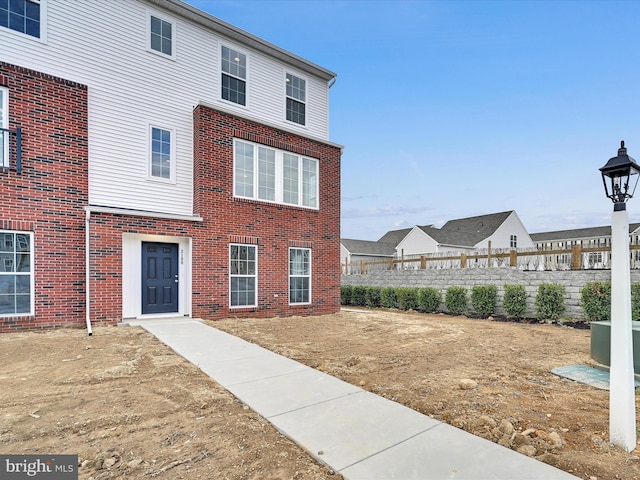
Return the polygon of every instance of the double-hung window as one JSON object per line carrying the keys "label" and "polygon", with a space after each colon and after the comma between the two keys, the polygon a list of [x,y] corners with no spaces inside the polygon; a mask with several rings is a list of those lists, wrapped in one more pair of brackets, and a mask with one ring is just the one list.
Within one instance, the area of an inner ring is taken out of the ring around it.
{"label": "double-hung window", "polygon": [[231,244],[230,247],[230,307],[255,307],[257,304],[257,245]]}
{"label": "double-hung window", "polygon": [[287,73],[286,78],[286,120],[303,125],[305,125],[306,112],[306,82],[305,80],[291,74]]}
{"label": "double-hung window", "polygon": [[152,126],[150,128],[150,144],[149,149],[150,153],[149,166],[149,176],[151,179],[164,181],[175,182],[175,134],[173,130]]}
{"label": "double-hung window", "polygon": [[0,27],[4,27],[33,37],[40,38],[41,20],[41,0],[0,0]]}
{"label": "double-hung window", "polygon": [[306,304],[310,303],[311,295],[311,250],[306,248],[289,248],[289,304]]}
{"label": "double-hung window", "polygon": [[174,25],[169,21],[153,14],[149,14],[149,48],[155,52],[158,52],[172,58],[174,57],[174,50],[173,46],[174,38]]}
{"label": "double-hung window", "polygon": [[517,248],[517,235],[511,235],[510,238],[510,247],[513,248]]}
{"label": "double-hung window", "polygon": [[9,92],[7,88],[0,87],[0,167],[9,167],[9,138],[10,136],[8,130],[9,126],[8,121],[8,100]]}
{"label": "double-hung window", "polygon": [[226,46],[222,46],[221,57],[222,83],[222,89],[221,93],[222,99],[241,105],[246,106],[246,91],[247,69],[247,56]]}
{"label": "double-hung window", "polygon": [[33,297],[32,293],[33,277],[33,247],[32,234],[28,232],[6,231],[0,231],[0,315],[27,315],[33,313]]}
{"label": "double-hung window", "polygon": [[315,159],[268,147],[239,140],[234,141],[234,196],[310,208],[318,208],[318,169],[319,161]]}

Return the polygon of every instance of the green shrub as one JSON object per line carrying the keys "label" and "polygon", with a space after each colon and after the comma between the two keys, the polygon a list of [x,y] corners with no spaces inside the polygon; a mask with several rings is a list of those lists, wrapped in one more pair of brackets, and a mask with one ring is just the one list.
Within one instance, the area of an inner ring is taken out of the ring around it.
{"label": "green shrub", "polygon": [[350,305],[352,290],[352,286],[350,285],[341,285],[340,289],[340,293],[341,305]]}
{"label": "green shrub", "polygon": [[526,300],[527,296],[525,288],[523,285],[513,285],[505,284],[504,289],[503,308],[508,317],[523,318],[527,308]]}
{"label": "green shrub", "polygon": [[368,287],[366,291],[365,298],[366,305],[369,307],[374,308],[380,307],[381,303],[381,287]]}
{"label": "green shrub", "polygon": [[397,288],[397,297],[398,307],[402,310],[417,310],[418,306],[418,288]]}
{"label": "green shrub", "polygon": [[493,285],[477,285],[472,287],[471,294],[471,304],[474,311],[479,314],[484,315],[490,315],[495,313],[497,301],[497,287]]}
{"label": "green shrub", "polygon": [[397,308],[397,296],[396,289],[392,287],[387,287],[382,289],[381,294],[381,306],[387,308]]}
{"label": "green shrub", "polygon": [[565,286],[557,284],[544,283],[539,285],[535,303],[536,315],[539,320],[557,320],[565,312],[565,302],[564,298],[565,294]]}
{"label": "green shrub", "polygon": [[466,312],[468,303],[467,291],[464,287],[452,286],[447,288],[445,296],[445,305],[447,309],[451,314],[456,315],[460,315]]}
{"label": "green shrub", "polygon": [[631,284],[632,315],[632,320],[636,321],[640,321],[640,283]]}
{"label": "green shrub", "polygon": [[441,293],[438,289],[430,287],[419,289],[418,294],[418,310],[422,312],[431,313],[436,312],[440,306],[442,302],[442,297]]}
{"label": "green shrub", "polygon": [[366,295],[367,287],[358,285],[352,287],[352,290],[350,304],[354,306],[366,306]]}
{"label": "green shrub", "polygon": [[581,304],[585,317],[588,322],[597,321],[607,321],[611,319],[611,281],[598,282],[588,282],[582,289],[581,294]]}

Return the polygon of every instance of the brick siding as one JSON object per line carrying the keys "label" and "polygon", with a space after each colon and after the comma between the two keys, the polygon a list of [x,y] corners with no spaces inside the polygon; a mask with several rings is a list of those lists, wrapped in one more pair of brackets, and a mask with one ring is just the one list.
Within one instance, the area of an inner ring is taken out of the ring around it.
{"label": "brick siding", "polygon": [[[91,322],[114,324],[122,320],[122,242],[124,233],[192,238],[192,316],[209,319],[324,314],[339,310],[340,267],[339,263],[340,199],[340,148],[226,114],[204,106],[194,109],[194,213],[203,217],[202,222],[92,212],[90,222]],[[35,316],[0,317],[0,331],[85,325],[85,208],[88,202],[87,87],[0,62],[0,86],[9,87],[10,129],[21,127],[23,132],[23,172],[0,169],[0,229],[32,231],[34,235],[35,253]],[[233,138],[238,138],[319,159],[319,210],[233,198]],[[229,309],[229,243],[245,243],[258,245],[258,307],[244,309]],[[288,247],[312,248],[312,303],[307,305],[290,306],[288,300]]]}
{"label": "brick siding", "polygon": [[87,90],[86,86],[0,62],[0,86],[9,88],[9,129],[22,128],[22,173],[0,168],[0,229],[33,231],[35,275],[35,316],[24,316],[0,317],[0,331],[43,328],[83,323],[85,313],[84,268],[84,207],[88,202]]}

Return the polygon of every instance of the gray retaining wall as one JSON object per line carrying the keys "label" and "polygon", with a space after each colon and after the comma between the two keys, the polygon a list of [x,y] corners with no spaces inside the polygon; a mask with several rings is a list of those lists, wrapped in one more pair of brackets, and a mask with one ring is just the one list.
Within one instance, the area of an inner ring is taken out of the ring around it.
{"label": "gray retaining wall", "polygon": [[[580,306],[581,290],[586,283],[594,281],[606,281],[612,279],[610,270],[545,271],[524,271],[514,268],[500,268],[400,270],[372,272],[364,275],[342,275],[341,279],[342,285],[355,285],[389,287],[432,287],[440,289],[444,300],[446,289],[451,286],[461,286],[467,288],[470,292],[472,287],[476,285],[495,285],[498,289],[498,314],[503,314],[502,308],[503,288],[504,284],[513,284],[524,285],[528,295],[527,302],[528,309],[527,315],[533,317],[535,312],[535,302],[538,286],[543,283],[552,283],[564,285],[566,290],[565,302],[566,308],[565,316],[572,318],[583,318],[583,312]],[[640,270],[631,270],[631,283],[640,283]]]}

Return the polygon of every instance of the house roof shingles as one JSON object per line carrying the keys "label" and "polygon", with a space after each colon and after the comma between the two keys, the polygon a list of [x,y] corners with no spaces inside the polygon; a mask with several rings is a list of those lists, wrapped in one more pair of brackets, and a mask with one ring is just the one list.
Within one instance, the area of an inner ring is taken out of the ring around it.
{"label": "house roof shingles", "polygon": [[385,257],[392,256],[396,253],[394,244],[381,242],[350,239],[341,239],[342,245],[353,255],[383,256]]}
{"label": "house roof shingles", "polygon": [[497,213],[451,220],[446,223],[439,229],[432,227],[419,227],[440,244],[460,246],[474,246],[483,240],[491,236],[506,220],[514,211],[506,211]]}
{"label": "house roof shingles", "polygon": [[[560,240],[573,240],[589,238],[603,238],[611,235],[611,226],[602,226],[598,227],[592,227],[577,229],[555,231],[530,234],[530,236],[533,242],[542,242]],[[631,223],[629,227],[630,234],[640,228],[640,223]]]}

